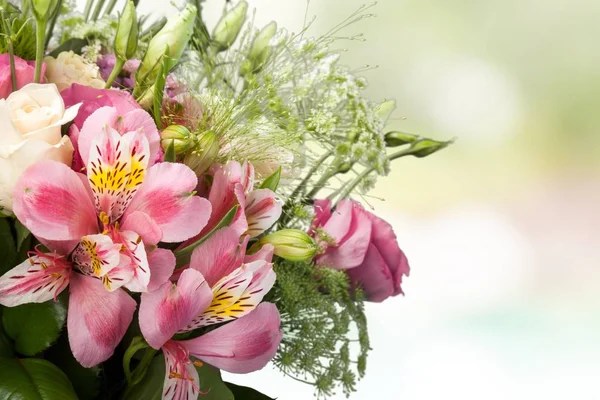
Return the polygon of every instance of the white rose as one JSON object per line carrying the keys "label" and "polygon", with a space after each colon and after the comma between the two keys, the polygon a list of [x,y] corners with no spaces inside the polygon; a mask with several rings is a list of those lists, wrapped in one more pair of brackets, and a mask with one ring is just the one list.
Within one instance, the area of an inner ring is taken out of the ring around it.
{"label": "white rose", "polygon": [[98,66],[87,61],[87,60],[71,51],[60,53],[56,58],[49,56],[45,57],[44,61],[46,65],[46,78],[47,82],[56,84],[60,92],[61,91],[71,86],[71,84],[75,83],[100,89],[105,87],[105,83],[100,74]]}
{"label": "white rose", "polygon": [[36,84],[32,83],[13,93],[5,100],[0,100],[0,211],[12,211],[12,192],[20,176],[29,166],[42,159],[51,159],[70,166],[74,149],[69,138],[61,135],[61,126],[75,119],[80,105],[73,106],[66,110],[62,98],[54,84]]}

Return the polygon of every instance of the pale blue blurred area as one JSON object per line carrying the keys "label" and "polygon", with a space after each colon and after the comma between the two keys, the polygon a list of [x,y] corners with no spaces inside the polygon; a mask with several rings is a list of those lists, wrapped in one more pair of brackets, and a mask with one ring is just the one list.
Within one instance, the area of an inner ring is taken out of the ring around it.
{"label": "pale blue blurred area", "polygon": [[[367,306],[373,349],[366,378],[361,381],[351,400],[390,399],[531,400],[600,399],[600,235],[600,53],[598,49],[600,2],[591,0],[382,0],[366,12],[378,15],[352,25],[339,34],[348,37],[361,33],[367,41],[343,40],[338,43],[345,62],[358,69],[367,65],[379,67],[363,73],[371,82],[367,93],[375,100],[395,98],[399,101],[391,127],[440,139],[459,137],[454,146],[427,159],[401,159],[390,176],[383,178],[367,202],[392,224],[413,268],[404,285],[406,296]],[[308,9],[304,0],[249,0],[259,27],[275,19],[281,27],[298,32],[306,19],[318,16],[308,34],[321,35],[364,4],[356,0],[312,0]],[[225,374],[227,380],[252,386],[282,400],[313,399],[313,389],[283,376],[275,369],[271,368],[245,376]],[[206,0],[209,27],[215,24],[225,1]],[[163,3],[141,0],[141,10],[168,9]]]}

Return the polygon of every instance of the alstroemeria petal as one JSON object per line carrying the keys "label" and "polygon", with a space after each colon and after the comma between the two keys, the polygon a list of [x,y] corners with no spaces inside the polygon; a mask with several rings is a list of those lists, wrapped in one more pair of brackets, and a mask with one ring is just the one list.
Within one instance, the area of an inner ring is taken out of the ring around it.
{"label": "alstroemeria petal", "polygon": [[275,305],[270,303],[262,303],[252,312],[244,317],[209,332],[195,339],[179,342],[189,350],[190,354],[220,369],[233,373],[249,373],[263,368],[275,354],[280,343],[282,335],[279,329],[280,321],[279,313]]}
{"label": "alstroemeria petal", "polygon": [[176,264],[176,258],[172,251],[165,249],[157,248],[150,250],[147,247],[146,252],[149,266],[151,272],[150,277],[150,281],[148,284],[148,291],[153,291],[157,289],[166,282],[168,281],[173,274]]}
{"label": "alstroemeria petal", "polygon": [[145,213],[140,211],[134,211],[123,218],[121,228],[124,230],[134,231],[140,235],[145,245],[155,245],[162,240],[162,231],[156,222]]}
{"label": "alstroemeria petal", "polygon": [[268,189],[260,189],[252,192],[246,197],[245,215],[247,220],[248,226],[247,234],[252,237],[256,237],[268,229],[278,220],[281,215],[282,209],[282,203],[276,199],[275,193]]}
{"label": "alstroemeria petal", "polygon": [[200,315],[193,320],[186,330],[190,330],[205,326],[228,321],[240,318],[254,310],[268,292],[273,286],[276,277],[271,264],[261,260],[248,264],[244,265],[216,285],[213,289],[214,297],[209,307]]}
{"label": "alstroemeria petal", "polygon": [[209,218],[211,210],[211,205],[206,199],[191,195],[197,184],[197,177],[190,168],[182,164],[172,163],[159,163],[148,169],[146,177],[137,194],[129,206],[124,216],[126,220],[132,212],[138,211],[145,212],[162,230],[162,242],[180,242],[198,234],[206,224]]}
{"label": "alstroemeria petal", "polygon": [[220,280],[231,273],[242,265],[246,251],[247,237],[241,244],[239,234],[232,228],[227,227],[219,230],[193,251],[190,263],[190,267],[201,272],[211,287],[212,287]]}
{"label": "alstroemeria petal", "polygon": [[148,166],[152,166],[160,149],[160,136],[155,123],[151,116],[144,110],[139,109],[129,111],[116,121],[115,129],[122,134],[129,132],[138,131],[146,137],[149,145],[149,162]]}
{"label": "alstroemeria petal", "polygon": [[40,161],[29,168],[22,176],[15,189],[13,211],[20,221],[36,236],[51,240],[62,241],[79,240],[85,235],[97,233],[98,227],[94,206],[92,200],[78,175],[68,167],[63,164],[52,161]]}
{"label": "alstroemeria petal", "polygon": [[125,257],[123,264],[119,265],[124,267],[128,265],[133,272],[133,277],[127,282],[125,282],[125,287],[129,290],[135,292],[144,292],[148,290],[148,286],[151,278],[151,273],[144,244],[139,235],[132,231],[123,231],[118,233],[119,243],[123,245],[121,252]]}
{"label": "alstroemeria petal", "polygon": [[188,400],[197,399],[200,393],[199,380],[198,372],[191,361],[187,349],[178,342],[174,341],[169,341],[162,348],[164,354],[166,366],[166,373],[163,387],[162,400]]}
{"label": "alstroemeria petal", "polygon": [[121,245],[113,243],[109,236],[100,234],[95,235],[89,235],[82,238],[72,255],[72,259],[76,266],[86,275],[100,277],[106,274],[119,264]]}
{"label": "alstroemeria petal", "polygon": [[25,261],[9,271],[0,278],[0,304],[7,307],[12,307],[28,303],[42,303],[54,299],[67,287],[71,273],[71,266],[64,258],[54,254],[46,254],[36,251],[37,254],[31,256]]}
{"label": "alstroemeria petal", "polygon": [[137,303],[123,290],[118,290],[114,292],[108,292],[99,279],[78,274],[72,274],[71,278],[69,303],[67,323],[69,343],[74,356],[81,365],[87,368],[94,366],[108,359],[113,353],[116,347],[122,339],[133,318]]}
{"label": "alstroemeria petal", "polygon": [[152,292],[142,294],[140,309],[140,327],[145,339],[153,348],[158,349],[174,335],[188,324],[193,318],[201,313],[211,303],[213,296],[211,290],[201,273],[192,269],[187,269],[181,275],[176,285],[169,282]]}

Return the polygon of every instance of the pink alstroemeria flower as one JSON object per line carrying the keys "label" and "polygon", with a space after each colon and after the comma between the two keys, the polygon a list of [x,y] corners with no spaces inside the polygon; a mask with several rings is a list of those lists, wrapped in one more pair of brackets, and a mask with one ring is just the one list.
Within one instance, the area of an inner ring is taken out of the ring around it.
{"label": "pink alstroemeria flower", "polygon": [[139,292],[145,292],[159,287],[170,278],[175,265],[175,258],[171,251],[157,248],[147,252],[159,242],[179,242],[197,234],[208,221],[211,206],[207,200],[191,195],[198,182],[194,172],[185,165],[168,163],[150,165],[151,146],[144,133],[148,122],[140,114],[129,120],[128,114],[121,118],[115,117],[115,109],[108,107],[98,110],[88,118],[81,132],[79,150],[87,166],[87,176],[76,172],[62,164],[51,161],[38,162],[25,172],[15,190],[14,214],[43,243],[56,254],[38,253],[0,278],[0,304],[12,306],[29,302],[45,302],[57,296],[70,282],[70,294],[67,326],[71,348],[77,360],[87,368],[108,359],[125,333],[135,309],[135,303],[120,287]]}
{"label": "pink alstroemeria flower", "polygon": [[[163,350],[167,367],[162,399],[181,399],[187,394],[190,398],[198,397],[200,384],[197,372],[190,357],[201,360],[226,371],[234,373],[247,373],[263,368],[275,354],[281,340],[279,313],[275,305],[268,303],[259,304],[275,282],[275,275],[270,262],[272,248],[253,256],[250,262],[245,255],[247,236],[241,243],[238,233],[232,228],[225,228],[218,231],[194,251],[189,268],[182,272],[176,284],[166,283],[154,292],[143,294],[140,309],[140,329],[151,347]],[[195,339],[187,340],[172,340],[173,335],[206,326],[227,321],[232,321]]]}
{"label": "pink alstroemeria flower", "polygon": [[225,165],[214,166],[213,182],[209,192],[208,199],[212,205],[212,213],[208,223],[200,235],[188,241],[185,245],[192,243],[215,227],[230,210],[236,205],[241,205],[229,227],[234,228],[239,235],[247,234],[251,237],[256,237],[272,226],[280,217],[282,210],[282,204],[276,197],[274,192],[268,189],[254,189],[254,168],[251,163],[246,162],[242,165],[235,161],[231,161]]}

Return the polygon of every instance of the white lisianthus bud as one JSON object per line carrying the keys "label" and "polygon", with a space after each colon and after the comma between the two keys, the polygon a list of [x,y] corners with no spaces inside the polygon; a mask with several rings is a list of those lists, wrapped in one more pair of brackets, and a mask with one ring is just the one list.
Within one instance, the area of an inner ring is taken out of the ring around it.
{"label": "white lisianthus bud", "polygon": [[184,164],[191,168],[198,176],[205,172],[215,161],[218,156],[219,150],[219,144],[215,133],[208,131],[203,134],[199,137],[195,148],[187,153],[184,159]]}
{"label": "white lisianthus bud", "polygon": [[248,4],[245,0],[241,0],[235,7],[222,17],[215,27],[212,36],[212,40],[216,50],[218,52],[226,50],[234,43],[238,36],[246,19]]}
{"label": "white lisianthus bud", "polygon": [[135,6],[133,1],[129,0],[125,6],[124,11],[119,20],[114,47],[116,56],[124,60],[132,59],[135,55],[138,45],[138,23]]}
{"label": "white lisianthus bud", "polygon": [[306,233],[300,230],[294,229],[283,229],[270,234],[260,239],[257,246],[268,244],[274,245],[274,254],[287,260],[294,261],[310,261],[316,254],[318,249],[314,240]]}
{"label": "white lisianthus bud", "polygon": [[161,57],[166,56],[169,70],[173,68],[180,58],[189,42],[190,38],[192,34],[197,10],[195,6],[188,4],[185,9],[175,16],[168,19],[163,28],[153,37],[148,46],[148,48],[136,75],[136,88],[141,87],[141,91],[155,80],[161,65]]}

